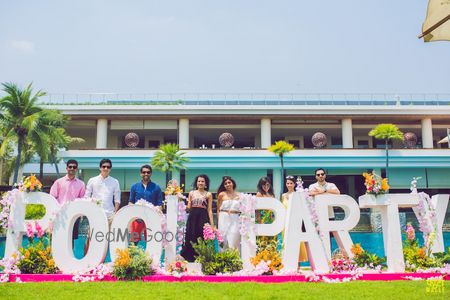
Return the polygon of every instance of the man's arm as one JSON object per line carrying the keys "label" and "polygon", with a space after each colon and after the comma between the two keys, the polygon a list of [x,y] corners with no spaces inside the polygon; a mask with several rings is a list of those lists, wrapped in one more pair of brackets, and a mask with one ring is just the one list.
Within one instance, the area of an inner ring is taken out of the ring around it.
{"label": "man's arm", "polygon": [[83,198],[85,196],[86,190],[84,182],[80,182],[82,183],[81,187],[79,191],[78,198]]}
{"label": "man's arm", "polygon": [[117,212],[119,208],[121,200],[121,192],[119,183],[116,179],[116,185],[114,193],[114,197],[115,211]]}
{"label": "man's arm", "polygon": [[92,197],[93,193],[93,181],[91,179],[93,178],[89,179],[86,189],[85,193],[85,197]]}
{"label": "man's arm", "polygon": [[51,187],[50,192],[50,193],[54,198],[58,200],[59,194],[59,187],[58,180],[56,180]]}
{"label": "man's arm", "polygon": [[129,203],[130,203],[134,204],[136,200],[135,197],[136,193],[135,189],[135,185],[134,185],[131,187],[129,199]]}
{"label": "man's arm", "polygon": [[330,194],[334,194],[339,195],[340,193],[340,191],[335,184],[331,184],[330,188],[325,191]]}

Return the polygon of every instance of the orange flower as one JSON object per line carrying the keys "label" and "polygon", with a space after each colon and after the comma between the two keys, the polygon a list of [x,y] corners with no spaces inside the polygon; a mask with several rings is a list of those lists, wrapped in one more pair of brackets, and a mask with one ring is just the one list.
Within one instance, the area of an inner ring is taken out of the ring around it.
{"label": "orange flower", "polygon": [[364,251],[359,243],[355,244],[354,244],[351,249],[351,252],[356,256],[362,255]]}
{"label": "orange flower", "polygon": [[389,179],[386,178],[382,179],[382,181],[381,188],[385,191],[389,190],[390,186],[388,184],[388,180]]}
{"label": "orange flower", "polygon": [[124,250],[118,249],[116,251],[117,257],[114,263],[115,266],[118,267],[126,267],[130,264],[131,260],[131,258],[129,254],[129,250],[128,248],[126,249],[122,249]]}

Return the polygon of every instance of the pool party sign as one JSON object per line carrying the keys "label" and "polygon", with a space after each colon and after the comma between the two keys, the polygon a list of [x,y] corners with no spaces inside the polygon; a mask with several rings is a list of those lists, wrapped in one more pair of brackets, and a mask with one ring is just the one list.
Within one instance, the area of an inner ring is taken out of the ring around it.
{"label": "pool party sign", "polygon": [[[250,259],[256,255],[256,236],[275,236],[284,231],[284,243],[282,253],[282,260],[285,271],[297,271],[300,243],[305,242],[312,269],[318,272],[329,273],[328,261],[331,257],[330,232],[334,237],[341,251],[351,257],[352,242],[349,231],[356,226],[360,218],[360,208],[375,208],[381,212],[384,246],[389,272],[404,272],[405,267],[402,249],[402,242],[398,208],[405,207],[416,208],[420,203],[420,194],[404,194],[366,195],[359,197],[359,204],[349,195],[319,195],[314,198],[309,197],[307,193],[297,192],[292,194],[287,209],[276,198],[257,198],[251,196],[244,199],[251,199],[255,205],[251,207],[252,212],[246,222],[242,222],[245,218],[241,218],[241,255],[245,268],[251,268]],[[41,204],[45,206],[46,212],[43,218],[36,221],[43,229],[52,233],[51,245],[53,257],[58,268],[64,273],[84,272],[95,267],[104,261],[109,246],[112,261],[116,258],[116,249],[128,247],[128,229],[134,220],[141,219],[145,222],[148,231],[162,234],[161,238],[154,237],[146,240],[146,252],[153,258],[153,262],[159,263],[163,248],[166,262],[174,261],[176,253],[176,240],[174,236],[177,231],[178,198],[170,195],[167,202],[167,215],[162,214],[157,208],[147,205],[129,205],[122,208],[115,214],[110,227],[106,215],[97,202],[89,199],[69,202],[61,206],[52,195],[40,192],[27,193],[19,192],[11,206],[10,223],[7,230],[5,257],[9,257],[19,249],[28,224],[35,220],[25,220],[25,212],[27,204]],[[72,233],[76,220],[83,215],[88,219],[90,228],[90,243],[86,255],[80,259],[75,258],[72,246]],[[441,252],[443,247],[442,227],[449,200],[449,194],[433,196],[430,202],[434,207],[436,240],[432,252]],[[270,224],[254,224],[254,209],[273,211],[274,221]],[[343,220],[329,220],[328,207],[341,207],[346,215]],[[416,215],[420,218],[422,213],[416,209]]]}

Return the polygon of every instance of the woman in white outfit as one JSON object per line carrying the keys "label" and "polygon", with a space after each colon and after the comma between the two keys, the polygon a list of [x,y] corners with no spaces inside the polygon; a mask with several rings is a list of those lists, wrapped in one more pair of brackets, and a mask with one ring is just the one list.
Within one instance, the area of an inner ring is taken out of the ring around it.
{"label": "woman in white outfit", "polygon": [[239,220],[240,210],[240,204],[241,194],[235,190],[236,188],[236,183],[230,176],[223,176],[221,185],[218,190],[217,195],[218,202],[217,205],[217,210],[218,228],[224,239],[224,249],[233,248],[240,251],[240,224]]}

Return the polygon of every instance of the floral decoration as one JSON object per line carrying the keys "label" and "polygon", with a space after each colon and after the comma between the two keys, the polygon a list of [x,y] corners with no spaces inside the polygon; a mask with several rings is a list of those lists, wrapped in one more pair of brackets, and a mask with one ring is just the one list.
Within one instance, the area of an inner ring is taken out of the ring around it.
{"label": "floral decoration", "polygon": [[378,195],[387,193],[389,189],[388,180],[387,178],[383,178],[374,172],[370,173],[363,173],[363,175],[365,179],[366,192],[368,194]]}
{"label": "floral decoration", "polygon": [[142,278],[143,276],[150,275],[154,273],[152,266],[152,259],[140,248],[136,246],[130,246],[129,248],[116,250],[117,257],[114,262],[113,266],[112,273],[116,278],[121,279],[129,280]]}
{"label": "floral decoration", "polygon": [[11,191],[9,191],[3,194],[1,199],[0,200],[0,230],[9,228],[12,224],[12,220],[10,219],[11,207],[19,191],[18,189],[14,189]]}
{"label": "floral decoration", "polygon": [[36,176],[32,174],[32,175],[29,176],[25,178],[22,184],[19,184],[19,189],[20,191],[31,192],[37,192],[42,190],[42,183],[38,180]]}

